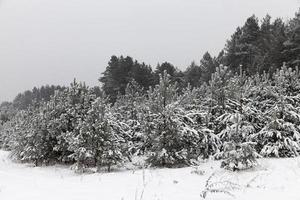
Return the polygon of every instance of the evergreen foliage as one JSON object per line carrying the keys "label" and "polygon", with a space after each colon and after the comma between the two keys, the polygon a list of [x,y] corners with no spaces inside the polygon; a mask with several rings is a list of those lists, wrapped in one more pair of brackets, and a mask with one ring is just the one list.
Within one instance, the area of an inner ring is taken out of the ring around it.
{"label": "evergreen foliage", "polygon": [[256,165],[258,157],[289,157],[298,156],[300,151],[300,73],[298,69],[299,57],[299,11],[295,17],[286,24],[280,19],[273,20],[267,15],[260,24],[255,16],[249,17],[243,27],[238,28],[219,55],[215,58],[206,52],[199,64],[193,63],[183,72],[170,63],[166,62],[159,64],[154,72],[147,64],[137,62],[130,57],[120,57],[112,56],[104,73],[100,80],[103,84],[101,89],[97,87],[90,88],[83,83],[73,82],[69,87],[46,86],[19,94],[12,103],[8,102],[0,104],[0,147],[11,150],[13,158],[26,162],[33,162],[37,165],[55,163],[65,163],[74,164],[75,170],[83,173],[87,167],[97,167],[98,171],[104,167],[110,170],[114,167],[130,161],[137,156],[143,157],[149,165],[163,167],[174,167],[198,164],[199,159],[215,158],[222,159],[222,167],[232,170],[248,169]]}

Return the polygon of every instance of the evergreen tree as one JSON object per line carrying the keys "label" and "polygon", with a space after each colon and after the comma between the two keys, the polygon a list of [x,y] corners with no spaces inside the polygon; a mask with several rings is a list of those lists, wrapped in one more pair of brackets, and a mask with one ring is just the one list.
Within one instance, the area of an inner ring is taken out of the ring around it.
{"label": "evergreen tree", "polygon": [[211,78],[211,75],[215,72],[217,65],[217,64],[214,57],[213,59],[210,54],[207,51],[203,56],[203,57],[200,61],[200,67],[202,72],[202,76],[201,77],[202,81],[208,83],[208,82]]}
{"label": "evergreen tree", "polygon": [[17,113],[17,109],[15,108],[11,102],[2,102],[0,105],[0,125],[2,125],[7,122],[11,120],[16,114]]}
{"label": "evergreen tree", "polygon": [[258,20],[254,15],[247,19],[243,27],[237,29],[230,40],[228,41],[225,49],[226,51],[226,65],[228,65],[233,72],[239,72],[239,66],[242,65],[245,70],[247,74],[252,74],[257,71],[257,58],[256,60],[258,49],[258,40],[260,28],[258,24]]}
{"label": "evergreen tree", "polygon": [[144,117],[146,113],[146,107],[145,103],[146,99],[145,95],[143,93],[143,88],[138,85],[136,81],[131,81],[127,86],[126,90],[124,95],[118,96],[117,100],[113,107],[113,112],[115,113],[117,120],[129,126],[129,133],[130,137],[126,139],[131,143],[131,148],[129,149],[131,154],[138,154],[143,153],[144,145],[146,138],[145,134],[143,133]]}
{"label": "evergreen tree", "polygon": [[68,87],[62,91],[57,91],[56,93],[49,102],[45,102],[35,107],[31,107],[28,111],[26,111],[19,123],[20,127],[16,132],[17,136],[15,146],[13,148],[13,155],[19,159],[30,162],[33,161],[37,164],[46,163],[55,160],[61,162],[69,162],[72,160],[68,157],[72,154],[72,150],[69,149],[70,144],[68,143],[67,136],[71,135],[75,138],[78,134],[78,129],[76,129],[79,122],[84,119],[89,106],[95,97],[84,84],[80,84],[74,81],[69,89]]}
{"label": "evergreen tree", "polygon": [[191,163],[193,159],[197,159],[199,155],[197,146],[200,138],[197,130],[193,129],[190,124],[193,122],[186,118],[185,119],[183,109],[179,108],[180,103],[177,96],[177,87],[171,83],[169,76],[166,72],[161,75],[159,84],[153,89],[148,92],[150,111],[147,117],[149,124],[144,128],[149,137],[150,148],[149,146],[150,155],[148,159],[148,162],[156,166],[166,166],[168,167],[180,165],[187,165]]}
{"label": "evergreen tree", "polygon": [[201,76],[202,78],[202,71],[199,65],[198,67],[195,62],[192,62],[190,66],[188,67],[184,73],[185,75],[185,80],[193,87],[199,87],[202,83]]}
{"label": "evergreen tree", "polygon": [[[174,76],[176,72],[176,68],[172,64],[168,62],[163,62],[165,63],[159,64],[157,66],[155,72],[155,73],[159,78],[159,75],[165,72],[165,70],[168,75],[169,73],[169,76],[174,77]],[[159,79],[158,80],[159,82]]]}
{"label": "evergreen tree", "polygon": [[258,73],[268,72],[272,74],[281,66],[285,59],[282,53],[284,49],[284,43],[287,38],[285,31],[285,25],[280,18],[275,19],[273,23],[271,22],[271,18],[268,14],[263,20],[261,25],[260,30],[258,41],[259,54],[256,56],[258,69],[257,70]]}
{"label": "evergreen tree", "polygon": [[126,143],[124,139],[126,132],[124,132],[124,128],[120,122],[116,120],[107,104],[106,100],[100,97],[94,101],[85,118],[78,125],[78,135],[72,136],[71,134],[68,140],[70,144],[69,149],[74,152],[71,156],[77,161],[76,169],[80,171],[83,170],[90,159],[94,158],[94,159],[99,171],[101,166],[106,166],[109,172],[112,166],[120,163],[124,160],[124,156],[126,151]]}
{"label": "evergreen tree", "polygon": [[[228,87],[229,79],[231,75],[231,73],[228,67],[220,65],[222,66],[218,67],[217,67],[216,71],[213,75],[212,73],[212,78],[209,84],[211,95],[211,112],[213,112],[213,116],[216,112],[220,112],[222,113],[225,111],[226,107],[226,101],[228,98]],[[222,110],[219,109],[222,108]]]}
{"label": "evergreen tree", "polygon": [[120,57],[112,56],[105,71],[99,81],[103,83],[103,90],[110,98],[111,102],[115,102],[116,98],[119,93],[123,95],[125,91],[127,85],[131,80],[135,80],[141,86],[146,89],[154,83],[154,80],[151,67],[144,64],[139,63],[128,56],[124,58],[123,56]]}
{"label": "evergreen tree", "polygon": [[288,64],[291,66],[298,66],[300,61],[299,52],[300,54],[300,11],[298,11],[293,19],[290,21],[287,32],[288,32],[288,40],[284,43],[285,47],[285,50],[283,51],[288,60]]}
{"label": "evergreen tree", "polygon": [[299,97],[294,95],[299,93],[294,91],[298,91],[299,87],[297,83],[299,82],[298,75],[299,77],[299,72],[289,69],[284,65],[281,70],[277,70],[277,71],[274,75],[274,81],[273,88],[275,100],[273,101],[271,105],[264,110],[264,117],[267,122],[263,128],[257,133],[253,137],[254,141],[258,142],[258,148],[263,156],[288,157],[297,156],[300,149],[299,143],[300,135],[299,130],[300,118],[297,107],[299,102]]}
{"label": "evergreen tree", "polygon": [[[247,85],[245,82],[246,78],[242,71],[242,68],[240,68],[240,75],[236,78],[237,82],[236,99],[234,99],[238,105],[234,113],[228,112],[219,117],[217,120],[220,121],[220,124],[224,124],[226,128],[220,132],[220,137],[223,141],[223,158],[225,158],[221,166],[234,171],[237,170],[247,169],[252,167],[256,165],[256,160],[257,154],[254,148],[255,144],[256,143],[250,142],[249,137],[256,131],[254,125],[251,123],[254,121],[249,121],[248,115],[251,108],[245,108],[249,105],[244,105],[245,99],[244,101],[245,86]],[[245,109],[248,113],[246,115]]]}
{"label": "evergreen tree", "polygon": [[54,95],[55,91],[58,90],[63,90],[64,88],[65,87],[57,86],[51,86],[47,85],[39,88],[35,87],[32,90],[28,90],[22,93],[18,94],[12,102],[14,107],[15,108],[19,110],[25,110],[29,107],[42,102],[45,101],[45,102],[49,101],[52,95]]}

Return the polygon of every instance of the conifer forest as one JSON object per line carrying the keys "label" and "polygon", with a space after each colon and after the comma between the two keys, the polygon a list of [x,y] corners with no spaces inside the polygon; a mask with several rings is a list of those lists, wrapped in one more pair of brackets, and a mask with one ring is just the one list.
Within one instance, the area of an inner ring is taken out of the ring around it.
{"label": "conifer forest", "polygon": [[[84,177],[90,174],[103,174],[108,177],[112,173],[122,173],[135,169],[147,177],[147,170],[177,170],[192,169],[192,174],[203,181],[204,188],[198,187],[197,199],[227,199],[235,198],[234,191],[242,191],[240,182],[227,180],[212,182],[218,170],[230,176],[244,176],[247,172],[252,179],[245,188],[253,189],[251,184],[256,181],[251,175],[263,171],[264,162],[271,162],[278,167],[280,163],[297,162],[294,172],[299,174],[300,132],[300,11],[292,18],[285,20],[268,15],[261,19],[254,15],[249,17],[228,39],[218,55],[212,55],[207,51],[199,62],[193,62],[188,66],[176,66],[168,61],[152,66],[126,55],[112,55],[104,72],[99,71],[99,86],[90,86],[76,79],[68,86],[58,85],[47,85],[30,89],[20,93],[11,101],[3,102],[0,106],[0,147],[13,165],[30,166],[36,169],[45,169],[55,166],[68,167],[69,172]],[[156,199],[150,196],[143,196],[148,183],[144,183],[144,189],[132,196],[125,199]],[[286,199],[300,199],[300,193],[285,194]],[[0,180],[0,197],[5,188]],[[238,192],[237,199],[246,199]],[[157,199],[172,199],[169,195]],[[214,170],[209,174],[210,167],[203,166],[214,166]],[[98,196],[99,199],[110,199],[106,196]],[[294,188],[300,187],[299,182],[295,182]],[[172,179],[174,185],[182,183]],[[124,199],[120,195],[111,199]],[[194,199],[186,195],[187,199]]]}

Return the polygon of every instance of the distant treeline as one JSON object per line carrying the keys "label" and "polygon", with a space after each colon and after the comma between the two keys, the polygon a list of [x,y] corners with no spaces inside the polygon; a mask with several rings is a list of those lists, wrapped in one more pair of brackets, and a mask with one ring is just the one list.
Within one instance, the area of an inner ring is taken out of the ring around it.
{"label": "distant treeline", "polygon": [[99,79],[102,83],[104,92],[110,96],[112,101],[114,101],[118,93],[124,94],[126,86],[130,80],[134,80],[145,89],[158,83],[159,78],[158,74],[161,74],[165,69],[170,76],[172,80],[178,82],[180,88],[184,88],[189,84],[193,87],[198,87],[204,83],[208,83],[211,78],[212,73],[216,72],[216,67],[222,65],[226,66],[234,73],[238,72],[241,66],[244,72],[248,75],[267,73],[271,75],[285,63],[289,67],[294,68],[300,63],[300,12],[297,12],[294,18],[286,22],[279,18],[272,20],[269,15],[265,16],[261,21],[254,15],[248,18],[242,27],[238,27],[219,54],[218,56],[214,57],[208,52],[205,53],[199,64],[193,62],[183,71],[168,62],[158,64],[154,71],[150,66],[139,62],[130,57],[120,57],[112,56],[102,77]]}
{"label": "distant treeline", "polygon": [[[247,75],[261,74],[265,72],[271,75],[285,63],[287,67],[293,68],[299,64],[300,60],[300,11],[298,11],[293,19],[285,22],[280,18],[272,20],[270,15],[266,15],[261,21],[254,15],[248,18],[242,27],[238,27],[229,40],[227,40],[225,47],[220,51],[219,55],[214,57],[208,52],[205,53],[199,63],[193,61],[187,68],[183,71],[169,62],[164,62],[157,65],[155,69],[145,63],[136,61],[132,57],[112,56],[105,70],[99,80],[102,84],[102,88],[95,86],[98,96],[103,92],[109,96],[111,103],[115,101],[118,94],[124,94],[126,86],[130,81],[135,80],[145,91],[154,86],[159,82],[159,74],[165,71],[170,75],[172,82],[177,82],[180,91],[188,85],[194,88],[208,82],[218,66],[222,65],[226,66],[234,73],[238,72],[240,66]],[[5,102],[0,107],[0,116],[2,120],[7,120],[7,114],[3,114],[10,106],[18,110],[23,110],[34,104],[43,101],[49,101],[55,90],[63,90],[62,86],[48,86],[36,87],[31,90],[26,91],[17,95],[13,102]]]}

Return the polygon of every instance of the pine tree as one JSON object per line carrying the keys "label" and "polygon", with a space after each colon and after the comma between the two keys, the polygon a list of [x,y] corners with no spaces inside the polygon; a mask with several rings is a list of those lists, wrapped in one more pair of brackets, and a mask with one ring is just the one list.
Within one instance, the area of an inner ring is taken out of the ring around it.
{"label": "pine tree", "polygon": [[287,38],[285,29],[285,25],[280,18],[275,19],[273,23],[271,21],[271,16],[267,15],[262,21],[260,29],[258,40],[258,53],[256,57],[258,69],[257,70],[258,73],[268,72],[268,73],[272,74],[281,66],[285,59],[282,53],[284,49],[284,43]]}
{"label": "pine tree", "polygon": [[168,74],[164,73],[160,76],[160,83],[153,89],[148,92],[149,103],[149,112],[147,118],[149,122],[145,128],[145,132],[148,134],[149,148],[150,155],[147,161],[151,164],[157,166],[166,166],[168,167],[182,165],[188,165],[199,156],[197,145],[200,138],[197,130],[193,129],[191,125],[192,121],[187,117],[185,117],[184,110],[180,108],[180,101],[177,95],[177,90],[176,85],[171,84]]}
{"label": "pine tree", "polygon": [[200,66],[197,66],[195,62],[192,62],[190,66],[188,67],[184,73],[185,75],[185,80],[189,83],[191,87],[200,87],[202,83],[203,82],[201,78],[202,76],[203,71]]}
{"label": "pine tree", "polygon": [[298,71],[293,71],[285,66],[283,66],[281,70],[277,70],[277,71],[274,75],[274,79],[273,90],[276,96],[274,97],[276,98],[268,108],[264,110],[264,116],[267,122],[265,125],[257,134],[253,135],[253,140],[257,142],[259,145],[260,154],[264,156],[286,157],[297,156],[300,149],[299,143],[300,135],[299,131],[300,117],[297,107],[294,107],[294,105],[298,105],[299,100],[298,96],[292,96],[297,94],[298,86],[296,83],[299,82],[298,75]]}
{"label": "pine tree", "polygon": [[85,85],[74,81],[70,88],[66,88],[62,91],[57,91],[50,101],[48,102],[41,103],[34,107],[32,107],[27,111],[25,111],[23,116],[18,123],[20,127],[16,131],[17,136],[15,145],[13,148],[13,155],[19,159],[30,162],[33,161],[37,164],[46,163],[53,161],[64,162],[69,162],[73,160],[68,157],[73,153],[69,147],[71,145],[67,139],[71,137],[75,138],[78,134],[78,129],[76,129],[79,122],[84,119],[88,109],[95,96]]}
{"label": "pine tree", "polygon": [[237,29],[235,33],[232,36],[231,40],[228,41],[225,49],[226,51],[225,56],[226,54],[226,65],[228,65],[231,70],[235,73],[239,71],[239,66],[242,65],[244,69],[247,74],[254,74],[257,70],[257,59],[256,59],[258,51],[258,41],[260,28],[258,24],[258,19],[253,15],[247,19],[243,27]]}
{"label": "pine tree", "polygon": [[236,108],[235,112],[228,112],[220,116],[217,120],[220,121],[220,124],[224,124],[226,128],[225,128],[219,133],[220,137],[223,142],[223,158],[225,158],[221,166],[227,169],[234,170],[232,171],[238,170],[247,169],[252,167],[256,165],[256,160],[257,154],[254,148],[255,144],[256,143],[250,142],[250,136],[256,131],[253,124],[245,113],[244,114],[245,110],[251,110],[251,108],[245,108],[249,105],[245,105],[244,94],[246,83],[245,84],[246,79],[243,73],[242,68],[240,68],[240,76],[236,77],[237,83],[237,88],[236,93],[237,97],[232,101],[236,101],[238,106]]}
{"label": "pine tree", "polygon": [[220,138],[214,132],[214,125],[211,119],[211,113],[209,113],[210,104],[208,98],[208,93],[209,89],[207,85],[203,84],[200,88],[196,88],[192,89],[189,86],[185,89],[181,97],[180,96],[182,107],[184,108],[185,116],[188,121],[193,122],[191,125],[193,129],[197,130],[199,137],[198,148],[200,152],[202,158],[206,159],[215,154],[219,151],[221,144]]}
{"label": "pine tree", "polygon": [[207,51],[203,56],[203,57],[200,61],[200,67],[202,72],[201,75],[202,75],[201,78],[202,82],[208,83],[211,79],[212,74],[216,71],[217,64],[216,59],[217,58],[212,58],[212,57]]}
{"label": "pine tree", "polygon": [[94,161],[98,168],[99,171],[101,167],[106,166],[109,172],[112,166],[120,163],[124,160],[124,156],[126,152],[126,143],[124,139],[126,132],[124,132],[124,128],[121,123],[117,121],[108,105],[106,99],[99,97],[94,101],[85,118],[79,123],[77,128],[79,134],[75,136],[71,135],[68,139],[70,145],[69,149],[74,152],[71,156],[77,161],[76,170],[79,171],[83,170],[94,157]]}
{"label": "pine tree", "polygon": [[300,61],[299,52],[300,54],[300,9],[296,14],[294,18],[290,22],[287,29],[288,35],[288,40],[284,43],[285,47],[285,49],[283,52],[288,60],[287,60],[289,65],[295,67],[293,66],[298,66]]}
{"label": "pine tree", "polygon": [[33,162],[37,165],[48,162],[54,158],[52,150],[55,144],[55,138],[51,137],[51,136],[47,128],[47,116],[44,115],[45,110],[42,106],[38,109],[32,109],[25,112],[23,116],[19,119],[18,128],[14,130],[16,135],[16,143],[14,144],[12,154],[17,158],[23,161],[28,162]]}
{"label": "pine tree", "polygon": [[212,76],[212,78],[209,84],[211,95],[211,108],[210,108],[213,115],[214,115],[219,112],[221,114],[225,111],[226,107],[226,100],[228,99],[228,95],[227,90],[228,92],[228,88],[229,79],[231,75],[231,73],[228,67],[224,66],[220,65],[222,66],[217,67],[216,71]]}
{"label": "pine tree", "polygon": [[154,76],[151,67],[143,63],[141,64],[133,60],[130,56],[125,57],[121,56],[120,57],[112,56],[105,71],[103,72],[103,76],[98,80],[103,83],[102,90],[110,97],[110,101],[114,103],[119,93],[123,95],[125,91],[127,84],[132,80],[134,80],[140,85],[144,88],[147,89],[154,84]]}
{"label": "pine tree", "polygon": [[139,154],[143,153],[144,148],[144,144],[146,137],[143,131],[144,117],[146,112],[145,97],[143,93],[143,88],[138,85],[138,83],[133,80],[128,84],[124,95],[119,95],[113,107],[113,111],[118,121],[128,125],[130,138],[127,138],[128,142],[132,143],[130,150],[131,154]]}

